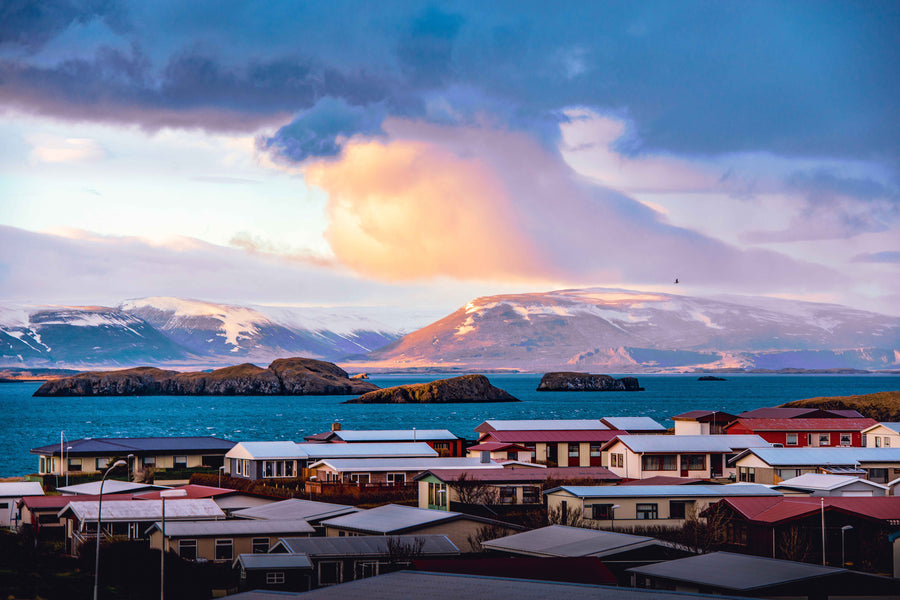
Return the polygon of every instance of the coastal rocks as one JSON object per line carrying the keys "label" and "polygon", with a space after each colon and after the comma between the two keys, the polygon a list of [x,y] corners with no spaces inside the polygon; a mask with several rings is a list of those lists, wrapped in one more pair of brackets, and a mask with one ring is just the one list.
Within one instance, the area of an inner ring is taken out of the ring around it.
{"label": "coastal rocks", "polygon": [[492,385],[485,376],[473,374],[420,384],[403,385],[379,390],[364,394],[358,398],[346,401],[346,404],[398,403],[472,403],[495,402],[518,402],[519,400],[503,390]]}
{"label": "coastal rocks", "polygon": [[544,375],[536,391],[643,391],[637,379],[633,377],[614,378],[608,375],[571,372],[551,372]]}
{"label": "coastal rocks", "polygon": [[363,393],[378,389],[373,383],[350,380],[346,372],[331,363],[305,358],[277,359],[266,369],[247,363],[206,372],[194,372],[184,373],[149,367],[143,367],[107,372],[87,372],[46,382],[35,392],[33,396],[140,396],[173,395],[344,395]]}

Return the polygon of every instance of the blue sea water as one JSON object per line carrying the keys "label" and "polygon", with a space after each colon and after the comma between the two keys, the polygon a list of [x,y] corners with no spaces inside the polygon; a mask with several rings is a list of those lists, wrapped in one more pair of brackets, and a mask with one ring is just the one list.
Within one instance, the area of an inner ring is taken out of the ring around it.
{"label": "blue sea water", "polygon": [[[638,375],[644,392],[535,392],[541,375],[525,374],[489,374],[490,381],[523,401],[518,403],[419,405],[342,405],[350,396],[304,396],[214,397],[192,396],[32,398],[40,383],[0,383],[0,477],[21,475],[37,471],[37,457],[29,449],[59,442],[61,430],[68,440],[92,437],[187,436],[209,435],[237,441],[278,440],[300,441],[307,435],[329,430],[333,422],[340,422],[345,429],[445,428],[462,437],[475,439],[474,427],[488,419],[580,419],[613,416],[649,416],[671,427],[670,416],[694,409],[721,410],[732,413],[810,397],[852,395],[900,389],[900,375],[725,375],[725,382],[701,382],[696,375]],[[428,381],[447,376],[374,375],[370,381],[382,387]]]}

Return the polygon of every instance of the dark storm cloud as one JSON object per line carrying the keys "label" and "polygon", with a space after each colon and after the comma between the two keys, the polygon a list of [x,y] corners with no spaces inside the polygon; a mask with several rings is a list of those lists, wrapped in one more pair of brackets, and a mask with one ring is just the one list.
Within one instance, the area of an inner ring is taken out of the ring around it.
{"label": "dark storm cloud", "polygon": [[103,20],[112,29],[123,31],[127,29],[126,20],[121,4],[113,0],[4,0],[0,5],[0,46],[18,46],[32,52],[37,50],[48,41],[75,23],[83,24],[95,19]]}

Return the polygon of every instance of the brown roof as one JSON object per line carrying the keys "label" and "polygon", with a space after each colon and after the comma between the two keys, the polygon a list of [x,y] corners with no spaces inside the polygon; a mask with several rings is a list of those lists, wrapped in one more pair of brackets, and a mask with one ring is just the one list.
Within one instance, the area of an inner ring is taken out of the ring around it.
{"label": "brown roof", "polygon": [[843,431],[849,432],[861,431],[877,424],[874,419],[866,418],[740,418],[728,425],[727,430],[739,425],[751,431]]}
{"label": "brown roof", "polygon": [[622,479],[605,467],[564,467],[546,468],[525,467],[521,468],[487,469],[468,470],[464,469],[431,469],[420,474],[416,479],[424,477],[430,474],[445,482],[457,481],[464,473],[467,480],[506,482],[542,482],[547,480],[568,481],[592,480],[599,481],[618,481]]}

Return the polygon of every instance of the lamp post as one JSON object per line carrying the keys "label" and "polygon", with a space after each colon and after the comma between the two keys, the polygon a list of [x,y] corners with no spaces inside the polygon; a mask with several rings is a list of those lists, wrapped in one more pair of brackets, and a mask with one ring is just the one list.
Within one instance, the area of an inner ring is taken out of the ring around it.
{"label": "lamp post", "polygon": [[223,465],[218,468],[218,487],[221,488],[221,482],[222,474],[225,470],[225,466]]}
{"label": "lamp post", "polygon": [[166,498],[184,497],[187,495],[187,491],[183,489],[175,489],[171,490],[164,490],[160,492],[162,521],[161,522],[161,535],[162,533],[161,550],[160,577],[160,600],[164,600],[164,571],[166,548],[165,521],[165,502]]}
{"label": "lamp post", "polygon": [[615,504],[611,506],[610,511],[611,526],[611,530],[614,530],[614,517],[615,509],[620,508],[620,505]]}
{"label": "lamp post", "polygon": [[98,502],[97,529],[95,555],[95,569],[94,580],[93,599],[98,600],[99,567],[102,517],[102,507],[103,487],[106,478],[113,469],[120,466],[125,466],[125,461],[118,460],[106,470],[101,479]]}
{"label": "lamp post", "polygon": [[134,458],[134,454],[128,454],[126,458],[127,462],[128,470],[128,480],[130,484],[133,481],[131,473],[132,473],[132,463]]}
{"label": "lamp post", "polygon": [[825,566],[826,564],[826,549],[825,545],[826,541],[825,524],[824,497],[820,498],[821,506],[821,522],[822,544],[822,565]]}
{"label": "lamp post", "polygon": [[849,525],[841,526],[841,540],[842,542],[841,546],[842,552],[842,568],[846,567],[845,552],[845,533],[849,530],[853,529],[853,526]]}

